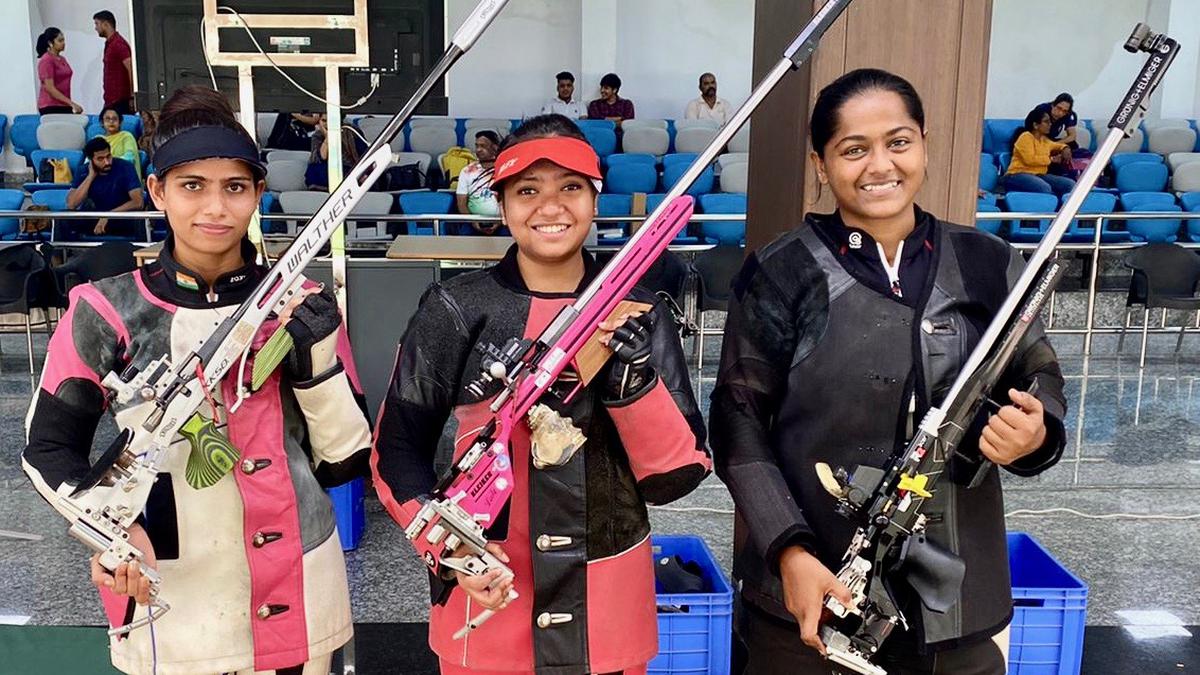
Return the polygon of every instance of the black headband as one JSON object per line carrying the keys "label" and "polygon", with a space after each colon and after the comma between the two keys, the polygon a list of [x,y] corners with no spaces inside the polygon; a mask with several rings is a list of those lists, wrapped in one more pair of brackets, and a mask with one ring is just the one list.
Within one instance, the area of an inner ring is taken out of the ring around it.
{"label": "black headband", "polygon": [[153,159],[155,171],[160,176],[176,166],[195,161],[209,159],[232,159],[241,161],[249,165],[258,178],[266,175],[266,167],[259,158],[257,145],[247,139],[246,134],[227,127],[215,125],[207,125],[189,129],[179,133],[161,145],[155,152]]}

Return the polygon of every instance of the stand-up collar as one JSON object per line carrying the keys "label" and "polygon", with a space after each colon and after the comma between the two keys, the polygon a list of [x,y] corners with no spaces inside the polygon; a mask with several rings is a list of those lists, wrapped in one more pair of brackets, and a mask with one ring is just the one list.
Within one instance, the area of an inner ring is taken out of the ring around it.
{"label": "stand-up collar", "polygon": [[243,263],[240,267],[220,275],[211,288],[201,275],[183,265],[174,257],[175,241],[170,235],[165,241],[156,262],[143,268],[143,275],[148,287],[157,295],[174,304],[186,307],[214,307],[240,303],[248,297],[265,274],[265,270],[255,263],[255,249],[247,238],[241,241],[241,254]]}
{"label": "stand-up collar", "polygon": [[603,267],[586,249],[580,249],[584,264],[584,276],[575,290],[570,293],[550,293],[533,291],[529,289],[521,274],[517,261],[518,246],[514,243],[507,251],[504,256],[497,265],[493,267],[493,273],[502,285],[521,294],[529,295],[541,298],[561,298],[578,296],[599,273]]}

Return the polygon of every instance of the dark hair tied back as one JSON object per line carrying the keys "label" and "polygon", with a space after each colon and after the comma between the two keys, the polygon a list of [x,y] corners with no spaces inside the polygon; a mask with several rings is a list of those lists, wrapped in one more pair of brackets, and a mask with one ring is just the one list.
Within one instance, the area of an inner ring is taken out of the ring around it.
{"label": "dark hair tied back", "polygon": [[826,144],[832,139],[838,127],[840,111],[846,102],[858,95],[873,91],[893,92],[900,97],[908,114],[918,125],[921,131],[925,131],[925,119],[922,101],[912,84],[903,78],[888,71],[867,68],[853,70],[839,77],[821,90],[813,107],[810,125],[810,137],[814,151],[823,158]]}
{"label": "dark hair tied back", "polygon": [[36,53],[39,58],[49,51],[50,44],[56,40],[63,32],[57,27],[47,27],[38,37],[36,43]]}

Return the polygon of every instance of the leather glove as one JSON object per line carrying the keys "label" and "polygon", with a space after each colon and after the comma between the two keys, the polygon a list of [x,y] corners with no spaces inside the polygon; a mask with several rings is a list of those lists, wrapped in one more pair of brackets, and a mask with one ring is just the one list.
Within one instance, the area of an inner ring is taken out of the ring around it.
{"label": "leather glove", "polygon": [[296,382],[305,382],[325,373],[337,365],[336,345],[337,341],[337,331],[341,324],[341,317],[333,292],[327,288],[318,293],[310,294],[292,311],[291,318],[284,326],[293,339],[294,345],[286,364],[290,377]]}
{"label": "leather glove", "polygon": [[605,391],[607,401],[622,401],[647,390],[656,383],[657,375],[650,363],[652,344],[653,318],[649,312],[629,318],[614,331],[608,345],[614,356],[610,365]]}

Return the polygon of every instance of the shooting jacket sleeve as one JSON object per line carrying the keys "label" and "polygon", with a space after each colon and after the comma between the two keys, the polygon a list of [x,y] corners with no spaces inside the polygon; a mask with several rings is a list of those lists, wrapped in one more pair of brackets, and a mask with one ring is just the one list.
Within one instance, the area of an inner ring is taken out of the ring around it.
{"label": "shooting jacket sleeve", "polygon": [[814,536],[776,461],[771,442],[771,429],[787,385],[787,367],[806,331],[798,312],[811,284],[780,283],[766,266],[760,265],[758,254],[752,254],[735,280],[726,323],[718,375],[711,402],[710,419],[711,441],[717,475],[726,483],[744,521],[749,525],[751,542],[777,574],[779,553],[793,543],[810,548]]}

